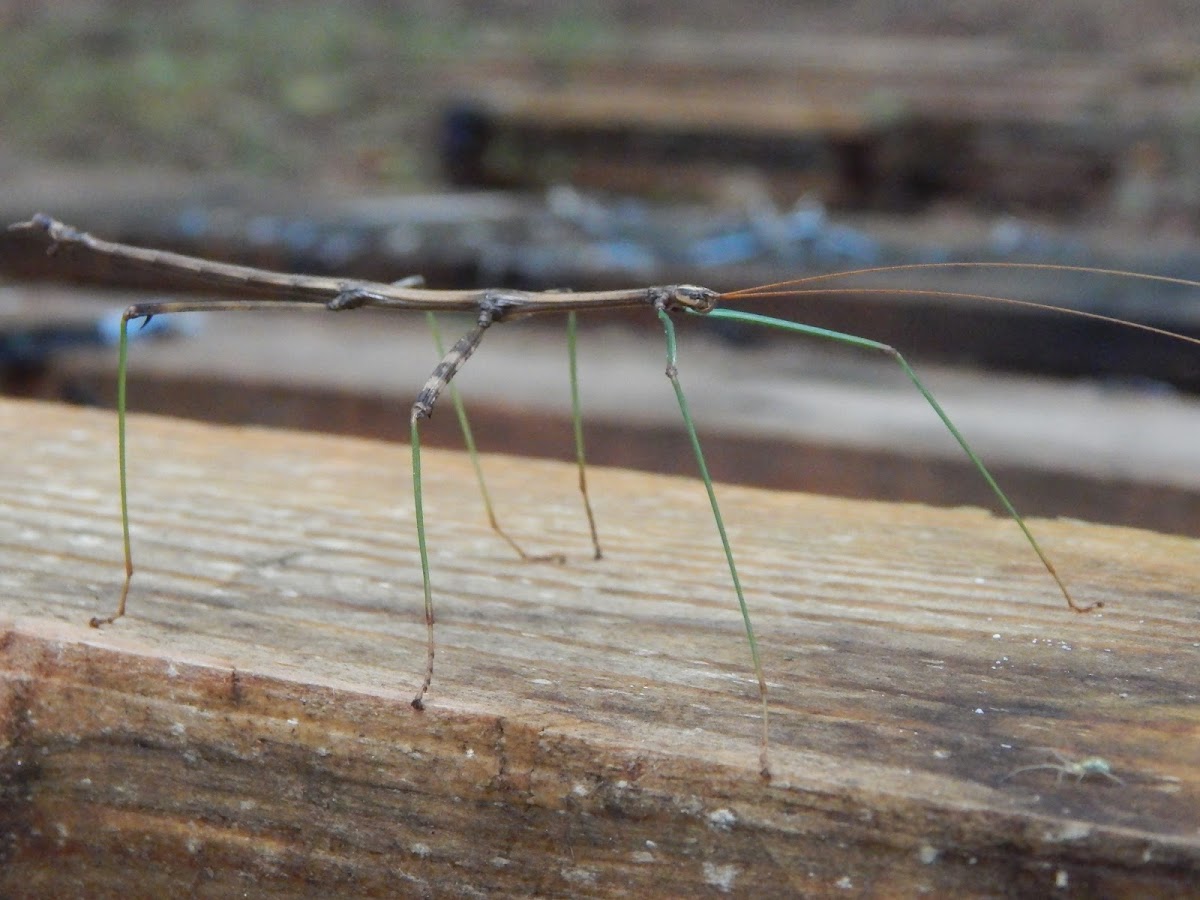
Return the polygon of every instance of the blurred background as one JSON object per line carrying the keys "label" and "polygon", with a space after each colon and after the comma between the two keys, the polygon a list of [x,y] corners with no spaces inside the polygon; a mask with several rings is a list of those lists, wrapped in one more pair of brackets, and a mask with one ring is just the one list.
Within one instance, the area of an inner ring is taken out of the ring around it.
{"label": "blurred background", "polygon": [[[435,287],[607,288],[685,282],[729,290],[842,270],[957,261],[1061,264],[1200,278],[1200,18],[1184,0],[906,3],[897,1],[657,4],[597,3],[0,2],[0,220],[13,223],[40,209],[105,238],[278,269],[390,281],[417,272]],[[750,300],[744,307],[886,341],[909,355],[1023,510],[1200,534],[1200,348],[1076,318],[934,294],[952,292],[1027,298],[1200,335],[1200,291],[1164,282],[1040,270],[932,268],[889,272],[819,285],[873,290]],[[680,362],[718,479],[854,496],[988,506],[987,490],[893,363],[834,348],[687,321]],[[405,439],[408,406],[437,359],[420,318],[364,312],[341,316],[283,313],[190,314],[157,321],[135,348],[130,407],[164,414]],[[206,288],[71,253],[49,260],[36,240],[0,237],[0,382],[7,394],[110,406],[115,392],[115,317],[131,301]],[[581,348],[589,455],[595,463],[691,473],[666,380],[660,331],[649,313],[590,316]],[[484,450],[572,458],[562,322],[533,321],[494,329],[461,377]],[[435,416],[433,441],[455,445],[453,416]]]}

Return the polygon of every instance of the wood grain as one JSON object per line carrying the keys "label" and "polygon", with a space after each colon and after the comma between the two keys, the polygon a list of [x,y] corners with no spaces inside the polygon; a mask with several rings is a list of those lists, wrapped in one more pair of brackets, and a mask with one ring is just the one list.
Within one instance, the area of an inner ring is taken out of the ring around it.
{"label": "wood grain", "polygon": [[[725,486],[720,492],[759,630],[771,692],[773,781],[757,777],[755,690],[745,642],[700,485],[693,480],[598,469],[591,478],[607,558],[592,562],[569,466],[500,457],[486,459],[504,523],[536,552],[566,551],[567,564],[519,564],[485,526],[464,457],[431,452],[426,469],[439,633],[438,673],[424,714],[407,706],[423,666],[423,632],[406,448],[382,443],[136,417],[130,425],[136,574],[128,618],[97,632],[85,623],[114,604],[121,576],[112,415],[30,403],[0,403],[5,452],[0,468],[0,895],[555,896],[1036,895],[1185,896],[1200,872],[1200,634],[1196,542],[1133,530],[1045,520],[1032,523],[1081,601],[1104,600],[1103,614],[1071,615],[1011,523],[976,510],[862,503]],[[1010,771],[1048,760],[1043,748],[1107,759],[1124,784]]]}

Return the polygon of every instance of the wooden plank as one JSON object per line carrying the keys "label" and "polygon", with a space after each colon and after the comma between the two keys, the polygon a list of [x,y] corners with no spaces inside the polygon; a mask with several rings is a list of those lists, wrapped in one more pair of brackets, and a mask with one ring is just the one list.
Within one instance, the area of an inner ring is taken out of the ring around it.
{"label": "wooden plank", "polygon": [[[1011,524],[980,512],[851,502],[731,487],[720,489],[757,622],[771,688],[773,781],[757,776],[755,694],[740,623],[696,481],[599,469],[591,477],[608,558],[591,561],[569,466],[496,457],[486,460],[506,524],[535,551],[566,551],[566,564],[518,564],[484,526],[464,457],[431,452],[426,477],[440,631],[437,679],[423,715],[408,707],[423,661],[423,634],[405,449],[382,443],[136,417],[130,426],[137,565],[129,617],[97,632],[85,620],[110,609],[121,579],[110,414],[10,401],[1,404],[0,659],[0,895],[127,892],[174,894],[322,895],[792,895],[1041,894],[1060,886],[1111,897],[1185,895],[1200,871],[1200,776],[1195,542],[1128,529],[1042,521],[1032,523],[1081,600],[1107,603],[1102,614],[1070,615]],[[1011,771],[1047,760],[1043,747],[1107,759],[1123,783]]]}
{"label": "wooden plank", "polygon": [[[652,37],[583,55],[549,75],[537,60],[476,60],[461,69],[444,121],[443,166],[452,182],[462,185],[542,186],[562,181],[608,191],[707,196],[728,172],[753,167],[785,203],[814,193],[839,208],[905,210],[951,201],[1027,214],[1032,210],[1077,218],[1082,208],[1093,218],[1103,215],[1136,143],[1149,141],[1168,146],[1181,125],[1170,109],[1177,106],[1179,76],[1163,68],[1158,79],[1143,77],[1144,59],[1057,52],[1020,52],[990,40],[890,39],[886,49],[873,39],[755,40],[759,36],[739,35],[680,56],[679,41]],[[1168,160],[1153,176],[1161,194],[1182,171]],[[1049,165],[1041,147],[1051,147],[1062,166]],[[1102,103],[1107,113],[1099,124],[1094,110]]]}

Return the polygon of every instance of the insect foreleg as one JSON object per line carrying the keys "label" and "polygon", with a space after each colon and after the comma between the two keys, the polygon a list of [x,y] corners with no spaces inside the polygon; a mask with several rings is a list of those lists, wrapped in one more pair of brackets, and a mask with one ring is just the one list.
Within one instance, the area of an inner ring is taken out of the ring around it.
{"label": "insect foreleg", "polygon": [[493,319],[492,313],[484,309],[480,312],[477,325],[459,340],[441,360],[419,393],[412,407],[410,418],[410,425],[414,502],[419,552],[422,573],[427,642],[426,668],[423,681],[411,704],[417,711],[424,708],[423,699],[432,682],[435,650],[434,633],[434,615],[429,561],[423,507],[420,440],[420,423],[422,419],[430,417],[438,397],[477,348]]}

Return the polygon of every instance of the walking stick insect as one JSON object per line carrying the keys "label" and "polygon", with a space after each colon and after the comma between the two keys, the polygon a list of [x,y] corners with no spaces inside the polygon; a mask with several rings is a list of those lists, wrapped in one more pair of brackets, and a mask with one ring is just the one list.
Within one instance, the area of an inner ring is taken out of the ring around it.
{"label": "walking stick insect", "polygon": [[[654,311],[663,328],[666,345],[666,368],[707,494],[742,617],[757,682],[761,709],[760,772],[770,777],[767,686],[749,610],[715,492],[678,374],[676,333],[671,315],[683,313],[771,327],[880,352],[892,358],[919,390],[1023,534],[1072,611],[1084,613],[1102,605],[1077,603],[1031,532],[990,472],[901,354],[888,345],[852,335],[750,313],[717,308],[720,301],[810,293],[883,293],[887,289],[811,288],[813,283],[836,276],[826,275],[724,293],[692,285],[575,293],[502,290],[431,290],[414,278],[391,284],[273,272],[101,240],[40,213],[29,221],[10,225],[10,230],[44,234],[50,242],[49,252],[74,247],[170,273],[198,277],[211,284],[248,289],[264,296],[254,299],[157,301],[133,304],[124,311],[120,327],[117,401],[118,423],[118,457],[125,578],[114,614],[90,620],[93,627],[112,623],[124,615],[133,573],[127,493],[126,442],[126,388],[129,322],[166,314],[201,310],[310,309],[345,310],[368,307],[427,311],[471,311],[477,324],[445,353],[418,395],[410,413],[410,428],[416,525],[422,575],[426,631],[426,661],[423,677],[411,706],[420,711],[432,682],[435,651],[433,593],[423,511],[420,423],[431,414],[441,393],[449,386],[474,461],[474,442],[451,380],[478,347],[488,327],[508,319],[547,313],[567,313],[574,427],[581,494],[591,530],[596,559],[601,555],[586,485],[574,353],[576,311],[642,306]],[[1053,309],[1059,308],[1027,301],[957,292],[915,290],[907,293],[997,301]],[[1080,271],[1079,267],[994,263],[954,263],[888,267],[892,270],[946,266],[1002,266]],[[498,526],[476,461],[476,468],[490,525],[523,559],[531,558]],[[1075,310],[1061,312],[1117,323],[1199,344],[1197,340],[1148,326]],[[1180,279],[1141,275],[1136,277],[1192,285]],[[1081,271],[1127,276],[1131,274],[1092,268]],[[885,271],[869,268],[839,275]]]}

